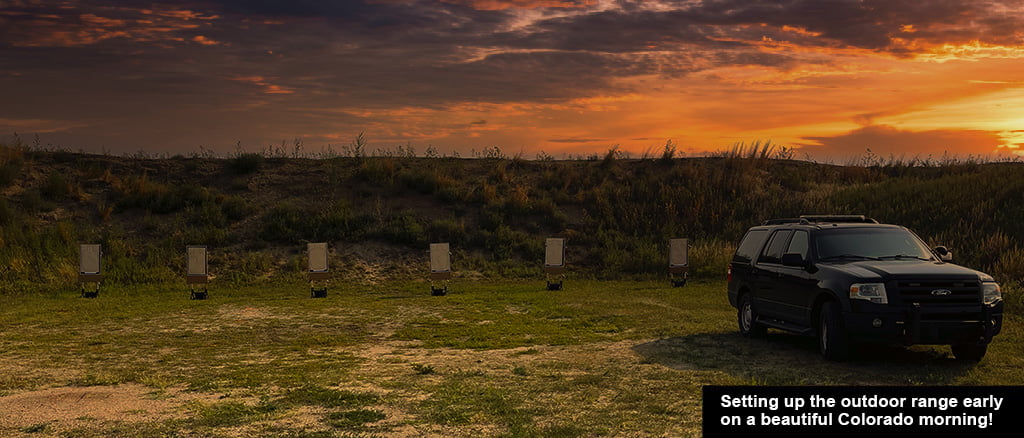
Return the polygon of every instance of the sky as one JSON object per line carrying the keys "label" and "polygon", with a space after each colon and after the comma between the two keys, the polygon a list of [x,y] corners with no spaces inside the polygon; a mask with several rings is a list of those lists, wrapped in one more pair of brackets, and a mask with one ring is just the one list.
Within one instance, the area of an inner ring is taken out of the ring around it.
{"label": "sky", "polygon": [[491,147],[530,158],[542,152],[556,158],[605,152],[614,147],[630,156],[659,155],[669,140],[683,156],[699,156],[765,141],[791,150],[795,158],[842,162],[869,154],[910,159],[950,156],[1014,157],[1024,152],[1024,0],[982,1],[952,0],[331,0],[63,1],[0,0],[0,134],[9,140],[13,134],[59,148],[109,153],[188,154],[203,150],[224,154],[293,145],[298,138],[305,152],[340,151],[362,133],[370,151],[403,146],[465,156]]}

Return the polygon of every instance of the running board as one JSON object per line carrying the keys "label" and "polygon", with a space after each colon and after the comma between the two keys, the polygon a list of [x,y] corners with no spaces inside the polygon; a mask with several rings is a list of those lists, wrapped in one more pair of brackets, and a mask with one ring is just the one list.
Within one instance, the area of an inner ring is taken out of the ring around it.
{"label": "running board", "polygon": [[811,328],[777,320],[762,318],[758,318],[757,323],[767,327],[783,330],[802,335],[812,335],[813,331]]}

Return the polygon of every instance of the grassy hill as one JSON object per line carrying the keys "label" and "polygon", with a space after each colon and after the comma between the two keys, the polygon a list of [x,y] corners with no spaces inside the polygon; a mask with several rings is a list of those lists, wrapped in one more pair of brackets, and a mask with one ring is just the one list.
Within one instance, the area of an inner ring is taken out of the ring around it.
{"label": "grassy hill", "polygon": [[464,277],[540,277],[544,237],[567,236],[572,276],[599,278],[657,277],[665,273],[668,238],[690,237],[693,275],[720,277],[734,245],[746,228],[767,218],[820,213],[863,214],[912,228],[930,243],[951,247],[958,263],[991,272],[1003,283],[1019,284],[1024,275],[1024,163],[1012,162],[865,160],[862,165],[844,166],[778,159],[764,151],[735,150],[718,157],[625,159],[613,149],[607,155],[573,160],[529,160],[503,157],[466,159],[395,154],[317,159],[252,153],[225,158],[198,155],[153,159],[48,151],[17,145],[0,145],[0,269],[1,293],[14,293],[40,284],[70,285],[77,271],[77,243],[102,242],[107,281],[117,284],[178,282],[184,270],[184,247],[191,244],[209,245],[211,273],[223,281],[246,283],[299,277],[305,268],[305,242],[330,241],[333,269],[340,277],[369,282],[391,278],[420,278],[426,276],[426,246],[433,241],[452,243],[454,268]]}

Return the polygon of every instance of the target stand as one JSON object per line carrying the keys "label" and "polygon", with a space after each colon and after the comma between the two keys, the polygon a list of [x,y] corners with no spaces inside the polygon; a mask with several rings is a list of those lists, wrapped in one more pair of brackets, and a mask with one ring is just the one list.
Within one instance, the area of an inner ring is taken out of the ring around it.
{"label": "target stand", "polygon": [[328,262],[328,248],[327,243],[309,243],[307,246],[308,258],[308,276],[310,287],[310,298],[327,298],[328,284],[330,277]]}
{"label": "target stand", "polygon": [[432,243],[430,246],[430,287],[432,296],[445,296],[448,292],[448,283],[451,278],[451,265],[450,248],[449,243]]}
{"label": "target stand", "polygon": [[565,238],[547,238],[545,242],[545,260],[544,269],[546,280],[546,289],[550,291],[562,290],[566,268],[565,263]]}
{"label": "target stand", "polygon": [[102,248],[100,244],[80,244],[80,266],[78,278],[81,297],[86,298],[97,298],[99,293],[103,276],[101,272],[101,268]]}
{"label": "target stand", "polygon": [[673,287],[681,287],[686,285],[688,277],[688,239],[681,238],[670,239],[669,252],[669,278]]}
{"label": "target stand", "polygon": [[186,283],[190,293],[190,300],[204,300],[208,298],[208,290],[209,276],[208,271],[207,246],[187,246],[187,262]]}

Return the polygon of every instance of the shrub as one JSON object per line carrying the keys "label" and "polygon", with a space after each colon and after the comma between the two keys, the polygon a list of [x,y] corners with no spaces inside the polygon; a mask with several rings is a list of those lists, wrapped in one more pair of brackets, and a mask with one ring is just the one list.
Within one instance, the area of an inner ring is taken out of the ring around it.
{"label": "shrub", "polygon": [[[10,185],[19,177],[24,160],[20,155],[10,155],[8,156],[0,157],[0,187],[6,187]],[[8,149],[4,148],[2,149],[5,151]]]}
{"label": "shrub", "polygon": [[262,168],[264,161],[263,155],[258,153],[241,153],[229,161],[228,166],[231,171],[238,174],[248,174],[256,172]]}
{"label": "shrub", "polygon": [[439,219],[431,222],[428,226],[426,232],[428,240],[432,242],[449,242],[453,244],[460,244],[466,240],[466,235],[465,224],[462,222],[456,222],[450,219]]}
{"label": "shrub", "polygon": [[402,244],[410,246],[422,246],[426,244],[425,239],[426,237],[424,229],[415,217],[415,213],[410,211],[406,211],[400,214],[390,217],[383,226],[380,232],[380,237],[393,243]]}
{"label": "shrub", "polygon": [[0,198],[0,226],[6,225],[12,222],[15,216],[14,210],[10,208],[6,199],[1,197]]}
{"label": "shrub", "polygon": [[45,199],[56,201],[64,199],[70,192],[70,185],[61,172],[55,171],[49,174],[41,187],[40,192]]}
{"label": "shrub", "polygon": [[358,180],[375,184],[386,187],[390,187],[394,184],[397,173],[396,164],[392,158],[373,158],[364,160],[357,169],[354,176]]}
{"label": "shrub", "polygon": [[52,208],[52,206],[44,201],[39,190],[35,189],[24,190],[21,196],[21,204],[25,212],[34,212],[42,210],[48,210]]}
{"label": "shrub", "polygon": [[262,228],[259,233],[259,237],[264,240],[272,242],[295,243],[305,238],[309,233],[310,225],[308,212],[296,206],[288,204],[284,204],[273,208],[264,215],[262,219]]}

